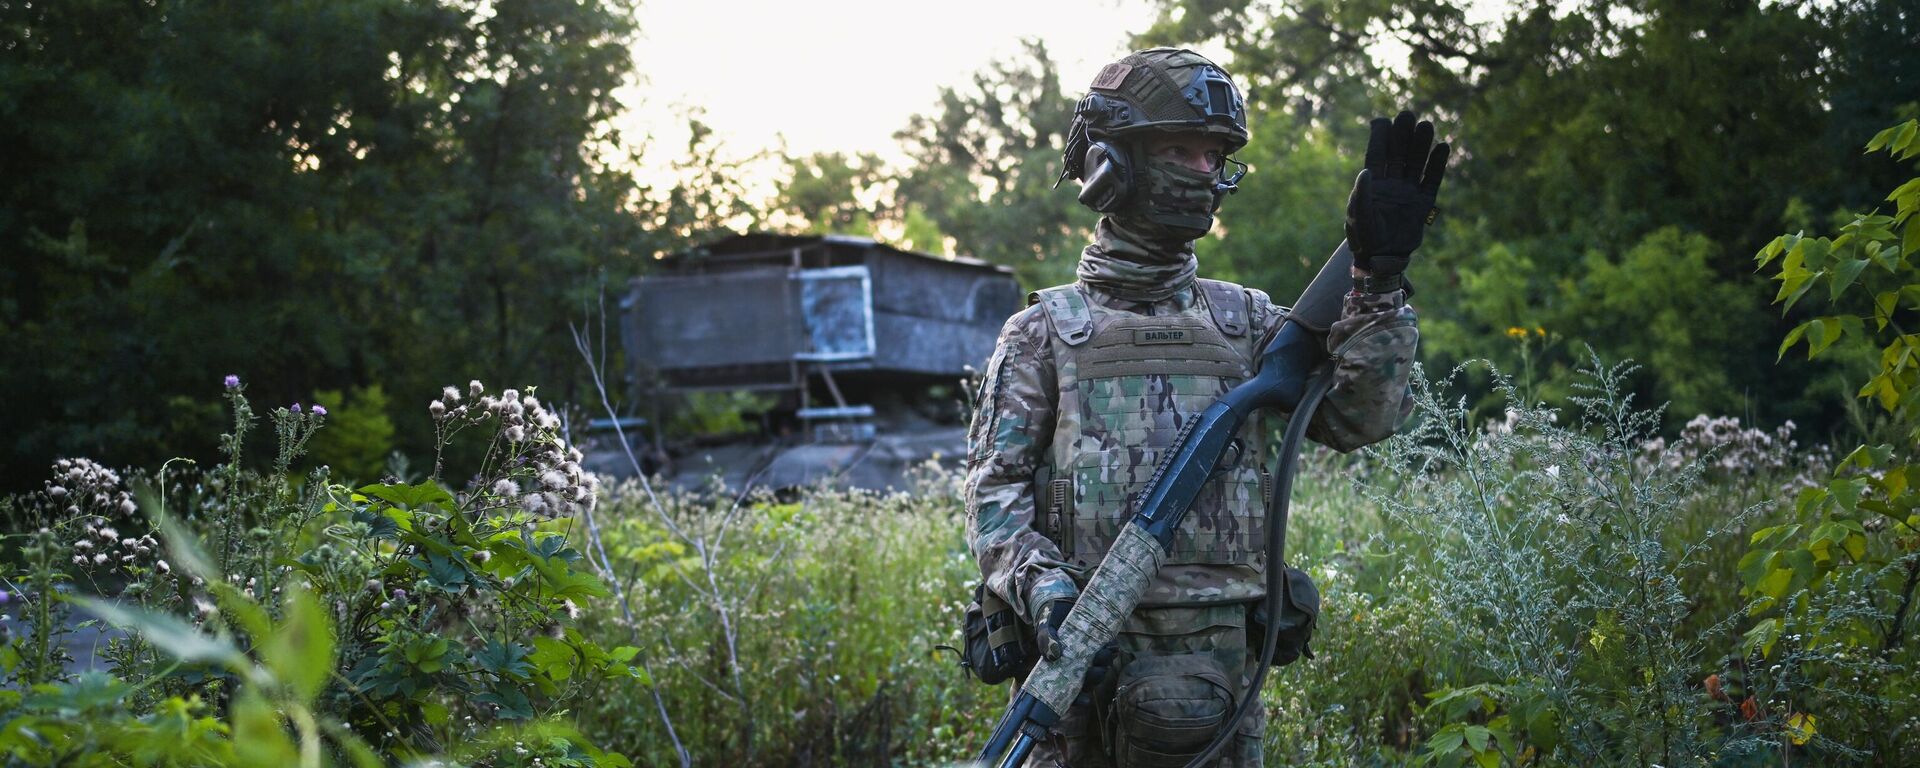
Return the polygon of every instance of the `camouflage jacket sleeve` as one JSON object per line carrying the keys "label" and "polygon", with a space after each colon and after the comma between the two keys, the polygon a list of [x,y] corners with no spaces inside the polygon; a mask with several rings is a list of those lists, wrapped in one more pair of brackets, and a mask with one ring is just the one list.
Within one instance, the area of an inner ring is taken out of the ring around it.
{"label": "camouflage jacket sleeve", "polygon": [[969,544],[989,588],[1031,621],[1041,606],[1054,597],[1074,597],[1077,593],[1057,546],[1041,534],[1036,525],[1035,471],[1045,460],[1055,424],[1055,367],[1050,344],[1051,330],[1042,307],[1034,306],[1011,317],[1004,327],[983,377],[969,434],[965,494]]}
{"label": "camouflage jacket sleeve", "polygon": [[[1327,343],[1336,365],[1334,386],[1309,425],[1308,437],[1344,453],[1382,440],[1393,434],[1413,409],[1408,386],[1419,336],[1415,312],[1407,305],[1404,290],[1388,294],[1349,294],[1344,300],[1342,318],[1331,326]],[[1271,335],[1289,310],[1271,304],[1262,293],[1254,291],[1256,311],[1260,312],[1261,327]]]}

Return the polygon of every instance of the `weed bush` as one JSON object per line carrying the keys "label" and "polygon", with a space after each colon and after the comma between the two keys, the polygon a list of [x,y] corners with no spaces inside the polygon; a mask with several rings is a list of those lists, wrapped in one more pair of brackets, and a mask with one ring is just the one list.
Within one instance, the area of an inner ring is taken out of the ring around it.
{"label": "weed bush", "polygon": [[[276,408],[271,416],[278,449],[271,472],[245,470],[241,450],[255,414],[236,377],[226,385],[235,426],[223,439],[227,462],[203,473],[191,466],[128,479],[86,460],[61,460],[43,491],[6,503],[23,557],[7,577],[7,600],[30,628],[0,651],[7,685],[0,693],[0,751],[10,763],[81,765],[374,765],[441,755],[486,766],[627,765],[625,757],[600,750],[560,721],[583,691],[605,677],[631,675],[635,648],[604,649],[571,627],[581,604],[608,593],[569,543],[570,515],[593,509],[595,486],[537,398],[509,390],[494,398],[474,381],[463,406],[452,387],[432,410],[442,450],[459,433],[475,427],[487,446],[472,479],[451,492],[440,484],[442,464],[422,483],[385,482],[351,489],[332,483],[324,466],[301,478],[291,472],[327,415],[321,406]],[[74,607],[127,630],[102,649],[109,672],[74,675],[58,644]]]}
{"label": "weed bush", "polygon": [[582,729],[611,737],[607,745],[651,764],[674,763],[676,746],[702,765],[879,765],[943,763],[976,750],[1007,692],[965,680],[947,646],[957,645],[959,620],[976,568],[959,535],[963,519],[957,475],[930,466],[916,473],[904,491],[883,493],[816,488],[784,498],[762,492],[736,496],[718,488],[656,497],[639,481],[615,486],[601,511],[603,543],[625,603],[590,610],[584,630],[600,642],[657,648],[642,659],[649,679],[608,679],[580,713]]}

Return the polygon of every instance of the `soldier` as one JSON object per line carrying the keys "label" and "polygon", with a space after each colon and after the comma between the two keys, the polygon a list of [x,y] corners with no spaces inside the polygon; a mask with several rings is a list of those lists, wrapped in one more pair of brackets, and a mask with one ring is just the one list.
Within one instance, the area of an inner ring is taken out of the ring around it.
{"label": "soldier", "polygon": [[[1185,422],[1252,373],[1259,352],[1288,312],[1259,290],[1198,277],[1192,242],[1208,233],[1217,207],[1248,169],[1230,156],[1248,142],[1243,100],[1224,69],[1191,51],[1152,48],[1102,68],[1079,106],[1069,136],[1063,177],[1082,181],[1081,202],[1104,214],[1077,267],[1077,282],[1033,293],[1028,308],[1008,319],[986,371],[970,432],[966,494],[970,544],[990,590],[1036,627],[1036,644],[1049,658],[1062,621],[1129,515],[1129,499],[1142,488]],[[1147,595],[1121,631],[1110,667],[1037,748],[1030,765],[1182,766],[1212,741],[1255,670],[1248,613],[1265,593],[1265,541],[1265,507],[1274,484],[1263,467],[1265,428],[1243,433],[1244,449],[1197,497]],[[1448,149],[1431,144],[1433,127],[1403,112],[1396,121],[1375,120],[1367,160],[1349,203],[1347,229],[1355,263],[1353,287],[1327,340],[1337,381],[1310,426],[1310,438],[1348,452],[1389,436],[1411,410],[1408,383],[1419,332],[1402,275],[1431,211]],[[1244,719],[1220,764],[1259,766],[1264,714],[1257,708]]]}

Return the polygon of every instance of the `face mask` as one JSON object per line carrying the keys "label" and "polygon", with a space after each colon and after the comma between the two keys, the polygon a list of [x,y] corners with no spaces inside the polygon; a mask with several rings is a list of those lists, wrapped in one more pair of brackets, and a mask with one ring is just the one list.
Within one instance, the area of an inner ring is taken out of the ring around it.
{"label": "face mask", "polygon": [[1118,214],[1130,228],[1157,239],[1163,238],[1170,241],[1189,242],[1204,236],[1211,228],[1217,204],[1215,173],[1198,171],[1176,163],[1149,158],[1140,172],[1133,200]]}

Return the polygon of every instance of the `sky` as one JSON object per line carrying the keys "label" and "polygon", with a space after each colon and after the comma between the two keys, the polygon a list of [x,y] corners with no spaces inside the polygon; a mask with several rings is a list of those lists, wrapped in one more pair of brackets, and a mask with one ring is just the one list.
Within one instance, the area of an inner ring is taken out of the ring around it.
{"label": "sky", "polygon": [[684,113],[698,109],[733,157],[783,145],[791,155],[828,151],[875,152],[892,161],[901,157],[892,134],[905,126],[909,116],[930,111],[937,103],[940,86],[961,86],[992,61],[1019,55],[1023,38],[1040,38],[1059,67],[1068,93],[1080,91],[1102,65],[1125,54],[1130,36],[1150,26],[1156,15],[1145,0],[972,0],[968,2],[924,2],[920,0],[839,0],[830,3],[729,0],[646,0],[639,11],[642,38],[633,51],[636,67],[645,82],[623,95],[629,112],[615,122],[628,138],[649,137],[641,178],[665,180],[665,168],[687,141]]}

